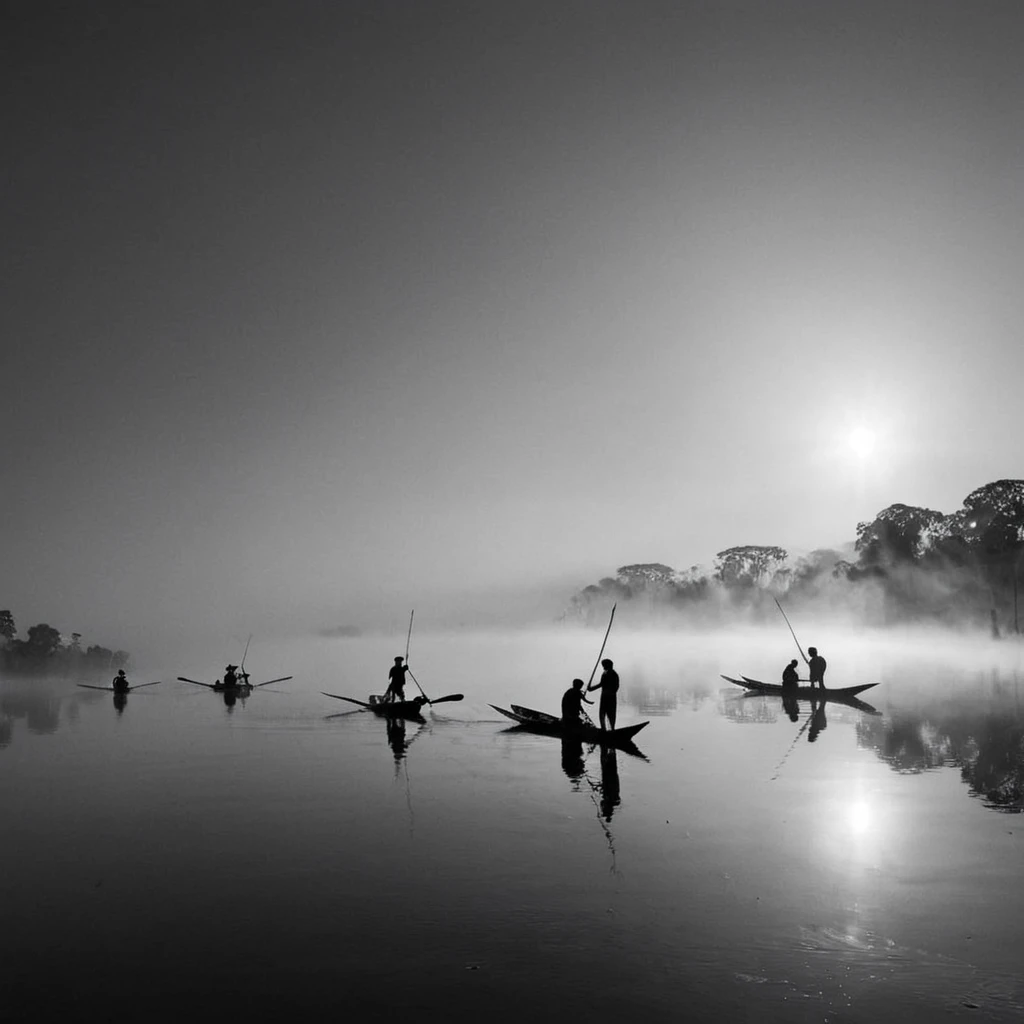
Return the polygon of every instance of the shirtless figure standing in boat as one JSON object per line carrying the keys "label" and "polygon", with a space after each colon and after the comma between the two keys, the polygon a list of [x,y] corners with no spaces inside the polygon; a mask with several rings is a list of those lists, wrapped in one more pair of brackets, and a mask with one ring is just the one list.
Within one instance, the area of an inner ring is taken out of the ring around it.
{"label": "shirtless figure standing in boat", "polygon": [[808,647],[808,654],[811,656],[808,662],[809,674],[809,682],[812,689],[816,682],[821,689],[825,689],[824,684],[824,676],[827,666],[826,660],[819,655],[816,647]]}
{"label": "shirtless figure standing in boat", "polygon": [[604,670],[599,682],[588,687],[588,692],[598,689],[602,690],[599,705],[599,716],[602,729],[610,728],[614,731],[616,720],[617,694],[620,684],[618,675],[613,666],[612,659],[604,659],[601,663]]}

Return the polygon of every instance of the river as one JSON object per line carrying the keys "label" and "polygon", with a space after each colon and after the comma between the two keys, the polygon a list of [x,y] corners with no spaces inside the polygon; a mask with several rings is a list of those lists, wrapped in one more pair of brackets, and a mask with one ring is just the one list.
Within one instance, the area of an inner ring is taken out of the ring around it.
{"label": "river", "polygon": [[360,1020],[428,1012],[458,1021],[575,1013],[603,1021],[641,1013],[654,1020],[864,1021],[1019,1020],[1024,1010],[1019,941],[1024,913],[1024,720],[1019,653],[1004,645],[819,637],[833,686],[878,682],[862,695],[878,713],[830,703],[813,723],[806,702],[791,716],[776,697],[744,697],[720,673],[776,679],[792,653],[786,636],[710,637],[621,631],[608,644],[622,679],[619,725],[648,720],[634,752],[564,751],[559,739],[517,732],[489,706],[514,702],[554,712],[572,676],[588,676],[601,639],[590,632],[414,636],[411,667],[429,695],[466,694],[399,728],[324,695],[380,692],[406,637],[253,642],[246,665],[255,679],[293,676],[234,703],[175,677],[209,679],[224,666],[184,649],[176,665],[132,669],[133,682],[164,681],[120,700],[60,679],[0,680],[0,804],[5,825],[0,854],[2,1000],[28,1018],[83,1012],[169,1022],[198,1013],[277,1019],[298,1013],[345,1013]]}

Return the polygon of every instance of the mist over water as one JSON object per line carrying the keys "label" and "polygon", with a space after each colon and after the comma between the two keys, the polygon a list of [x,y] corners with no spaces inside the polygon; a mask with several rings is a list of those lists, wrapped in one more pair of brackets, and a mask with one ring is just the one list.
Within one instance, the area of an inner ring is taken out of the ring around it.
{"label": "mist over water", "polygon": [[[413,634],[409,663],[429,696],[466,695],[395,726],[319,691],[361,698],[384,689],[391,660],[405,649],[405,634],[339,639],[252,640],[245,665],[255,680],[294,676],[234,702],[173,677],[211,678],[238,654],[185,648],[172,663],[137,667],[132,680],[165,679],[122,700],[57,679],[0,680],[0,798],[7,814],[34,826],[11,833],[0,851],[0,891],[8,924],[0,941],[9,1002],[41,1017],[83,999],[157,1020],[174,1019],[196,1004],[267,1020],[293,1009],[373,1015],[385,990],[389,1014],[443,1007],[452,1019],[520,1020],[523,1013],[578,1012],[728,1019],[873,1021],[894,1013],[914,1022],[979,1010],[986,1020],[1015,1020],[1024,1008],[1017,953],[1024,849],[1013,787],[1023,775],[1020,647],[912,634],[854,635],[809,623],[798,634],[829,658],[828,684],[880,683],[864,694],[878,715],[830,702],[813,717],[804,701],[792,722],[778,698],[745,696],[718,673],[773,679],[793,654],[786,632],[690,634],[614,628],[605,651],[621,675],[619,724],[650,721],[637,737],[639,755],[568,749],[556,738],[519,732],[489,706],[516,703],[557,713],[562,690],[593,668],[602,633],[580,629]],[[43,985],[43,964],[61,955],[62,986]]]}

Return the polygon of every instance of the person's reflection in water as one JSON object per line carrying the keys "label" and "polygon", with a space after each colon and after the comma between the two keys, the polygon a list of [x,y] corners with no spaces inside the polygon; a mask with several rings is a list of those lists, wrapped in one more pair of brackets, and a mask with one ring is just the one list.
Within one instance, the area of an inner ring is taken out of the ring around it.
{"label": "person's reflection in water", "polygon": [[795,695],[783,693],[782,702],[784,711],[792,722],[797,722],[799,717],[799,702]]}
{"label": "person's reflection in water", "polygon": [[386,716],[387,741],[393,752],[396,768],[404,758],[408,745],[407,741],[406,722],[402,716]]}
{"label": "person's reflection in water", "polygon": [[621,802],[616,748],[604,745],[601,749],[600,759],[601,769],[601,792],[600,809],[606,822],[611,821],[614,810]]}
{"label": "person's reflection in water", "polygon": [[810,726],[808,737],[808,742],[815,742],[820,732],[827,728],[826,709],[826,701],[812,702]]}
{"label": "person's reflection in water", "polygon": [[578,789],[580,781],[583,776],[585,768],[584,764],[582,740],[577,737],[569,736],[562,736],[561,765],[565,774],[574,784],[574,789]]}
{"label": "person's reflection in water", "polygon": [[123,712],[127,704],[127,691],[123,692],[115,692],[113,696],[113,705],[119,715]]}
{"label": "person's reflection in water", "polygon": [[233,709],[238,698],[237,687],[225,688],[222,692],[224,703],[229,711]]}

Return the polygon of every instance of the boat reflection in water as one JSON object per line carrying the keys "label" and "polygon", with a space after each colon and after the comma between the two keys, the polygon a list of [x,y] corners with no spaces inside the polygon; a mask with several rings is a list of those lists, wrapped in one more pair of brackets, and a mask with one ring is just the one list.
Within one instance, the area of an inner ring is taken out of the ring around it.
{"label": "boat reflection in water", "polygon": [[[387,740],[388,744],[392,751],[394,758],[396,774],[409,748],[427,723],[425,719],[420,716],[397,716],[385,716]],[[418,723],[418,727],[411,737],[407,737],[407,728],[409,720]]]}
{"label": "boat reflection in water", "polygon": [[606,822],[610,822],[615,808],[621,803],[617,756],[617,750],[613,747],[603,747],[600,754],[601,774],[600,799],[601,811]]}
{"label": "boat reflection in water", "polygon": [[561,738],[561,763],[562,769],[566,776],[578,786],[585,773],[585,766],[582,741],[576,736],[567,735]]}
{"label": "boat reflection in water", "polygon": [[618,748],[609,745],[599,746],[600,781],[595,781],[587,770],[582,740],[574,737],[561,737],[561,766],[564,773],[573,783],[573,791],[582,791],[585,784],[605,822],[610,822],[615,810],[621,803],[621,789],[617,756],[620,748],[628,755],[648,760],[634,744]]}
{"label": "boat reflection in water", "polygon": [[808,737],[808,742],[815,742],[819,734],[827,728],[826,707],[826,702],[817,703],[812,701],[810,715],[810,727]]}
{"label": "boat reflection in water", "polygon": [[127,705],[128,696],[127,692],[115,692],[113,694],[113,705],[118,714],[118,715],[122,714]]}

